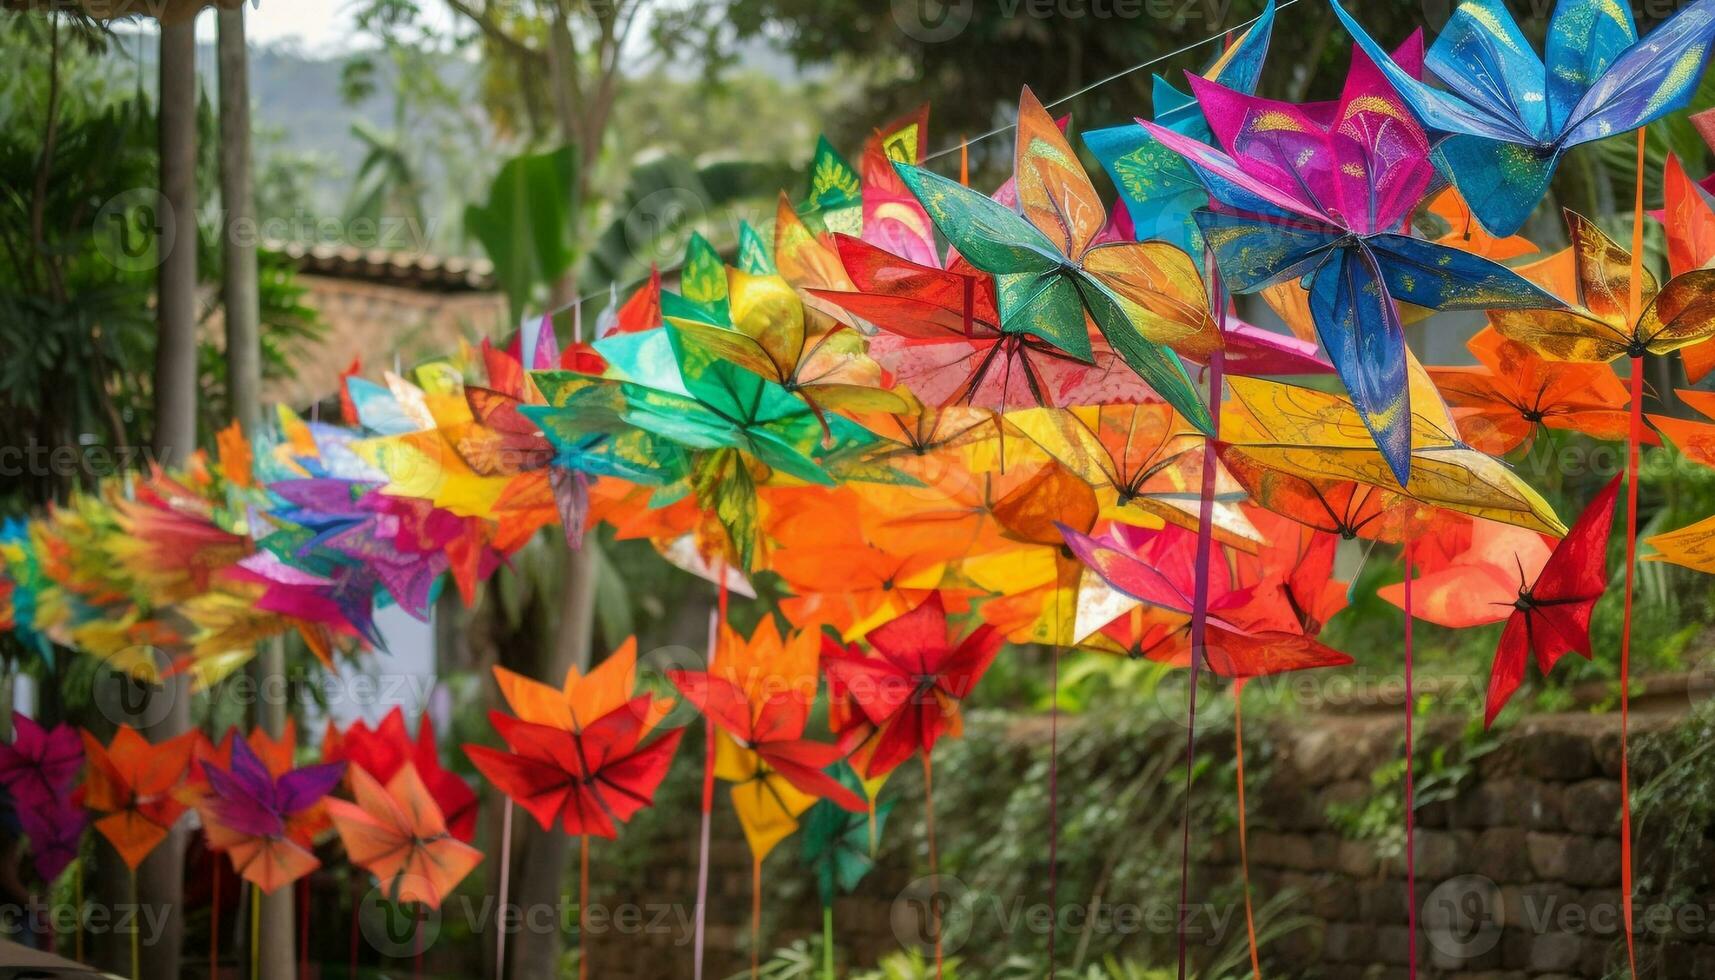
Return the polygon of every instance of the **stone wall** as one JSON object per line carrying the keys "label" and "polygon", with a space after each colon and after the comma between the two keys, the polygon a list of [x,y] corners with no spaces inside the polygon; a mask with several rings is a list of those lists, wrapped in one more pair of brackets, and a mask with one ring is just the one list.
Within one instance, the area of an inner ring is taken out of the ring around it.
{"label": "stone wall", "polygon": [[[1453,978],[1605,977],[1621,955],[1619,740],[1611,718],[1582,716],[1522,722],[1474,764],[1474,774],[1457,794],[1419,809],[1415,851],[1419,916],[1418,959],[1425,975]],[[1287,888],[1300,892],[1317,923],[1274,948],[1274,958],[1287,974],[1336,978],[1405,977],[1408,954],[1408,904],[1403,856],[1379,854],[1376,844],[1345,839],[1329,824],[1329,805],[1365,799],[1373,792],[1370,774],[1398,744],[1396,731],[1347,723],[1287,735],[1281,761],[1268,783],[1256,792],[1249,840],[1253,883],[1262,894]],[[1657,925],[1648,959],[1666,951],[1666,970],[1640,969],[1643,975],[1674,977],[1715,976],[1715,945],[1678,944],[1659,950],[1666,931]],[[1637,915],[1660,915],[1663,908],[1640,897]],[[1226,855],[1237,849],[1235,841],[1219,848]]]}
{"label": "stone wall", "polygon": [[[1523,720],[1503,733],[1454,790],[1441,781],[1446,797],[1419,808],[1416,847],[1419,965],[1423,977],[1500,979],[1606,977],[1623,965],[1619,887],[1619,739],[1615,717],[1576,714]],[[1273,758],[1248,790],[1250,875],[1257,905],[1290,889],[1293,913],[1309,916],[1311,924],[1265,946],[1264,976],[1387,980],[1407,976],[1408,902],[1403,857],[1379,841],[1350,839],[1329,816],[1331,808],[1362,803],[1377,793],[1371,774],[1400,755],[1398,718],[1365,716],[1302,722],[1257,735],[1270,740]],[[690,901],[695,889],[695,831],[689,824],[655,847],[642,869],[604,870],[597,851],[595,904],[667,923],[654,930],[593,929],[588,946],[593,976],[614,980],[690,976]],[[706,977],[719,978],[743,971],[749,964],[750,861],[723,790],[715,823]],[[1715,922],[1711,902],[1637,900],[1641,977],[1715,977]],[[895,933],[898,900],[922,854],[890,852],[856,895],[840,898],[835,915],[838,948],[861,966],[901,947]],[[820,930],[815,893],[798,868],[793,837],[766,864],[764,950]],[[1215,836],[1195,874],[1194,897],[1238,881],[1237,832]],[[1710,855],[1653,854],[1651,827],[1638,828],[1640,876],[1667,861],[1710,861]],[[1429,725],[1425,745],[1458,743],[1458,730]],[[1674,716],[1633,716],[1634,734],[1663,726]],[[982,814],[941,814],[942,822],[981,820]],[[911,801],[902,804],[901,823],[917,824]],[[1244,929],[1242,915],[1228,919],[1228,928]]]}

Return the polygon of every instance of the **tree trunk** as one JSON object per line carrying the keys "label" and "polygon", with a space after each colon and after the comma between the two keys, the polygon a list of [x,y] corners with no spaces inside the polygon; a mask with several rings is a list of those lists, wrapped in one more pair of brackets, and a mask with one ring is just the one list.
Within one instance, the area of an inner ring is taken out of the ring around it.
{"label": "tree trunk", "polygon": [[[563,923],[556,917],[545,918],[542,909],[558,910],[564,895],[564,872],[571,839],[557,829],[544,832],[528,815],[514,808],[508,904],[522,911],[515,930],[507,936],[506,979],[521,980],[558,975]],[[588,667],[591,657],[595,587],[594,551],[586,546],[570,556],[562,589],[558,622],[552,638],[536,636],[533,642],[517,647],[502,640],[497,646],[504,665],[557,687],[570,666]],[[493,935],[491,931],[484,975],[494,977]],[[499,867],[500,833],[497,818],[491,848]],[[562,546],[556,539],[550,546]]]}
{"label": "tree trunk", "polygon": [[[260,308],[252,178],[250,103],[244,10],[240,8],[218,11],[218,39],[221,195],[224,217],[222,232],[222,296],[225,318],[227,383],[230,407],[247,436],[253,436],[260,425]],[[262,976],[271,980],[290,980],[295,974],[294,888],[283,888],[261,898],[259,963]],[[277,637],[264,642],[251,669],[258,695],[254,722],[275,739],[284,736],[287,720],[284,678],[284,643]]]}
{"label": "tree trunk", "polygon": [[[599,139],[592,140],[585,131],[581,114],[578,56],[564,4],[555,3],[549,20],[547,56],[556,114],[563,142],[577,149],[579,165],[572,183],[567,192],[571,201],[581,202],[599,146]],[[577,266],[575,262],[549,286],[548,309],[560,310],[577,302]]]}
{"label": "tree trunk", "polygon": [[[157,344],[154,383],[155,432],[152,449],[163,465],[181,465],[196,448],[197,360],[197,251],[196,126],[197,92],[194,24],[190,21],[160,28],[158,136],[163,219],[172,223],[171,245],[162,252],[157,274]],[[181,821],[154,850],[135,873],[135,897],[145,911],[162,916],[162,928],[141,952],[141,976],[147,980],[178,978],[184,922],[182,902],[185,852],[190,831]],[[167,680],[158,695],[168,699],[168,708],[144,733],[156,744],[186,732],[190,726],[188,679],[182,676]],[[110,969],[115,955],[130,972],[130,935],[116,934],[108,952]],[[115,860],[102,863],[106,879],[125,872]],[[123,906],[132,903],[131,880],[120,886]]]}
{"label": "tree trunk", "polygon": [[256,248],[257,227],[253,200],[250,104],[244,10],[240,8],[218,12],[218,39],[221,198],[225,216],[222,241],[223,261],[222,298],[224,306],[228,402],[247,436],[254,434],[261,422],[260,305]]}
{"label": "tree trunk", "polygon": [[180,465],[196,449],[197,357],[197,198],[195,177],[197,92],[194,27],[189,22],[160,29],[158,135],[163,219],[172,223],[171,247],[162,252],[157,273],[157,316],[158,328],[154,384],[155,433],[154,450],[163,465]]}

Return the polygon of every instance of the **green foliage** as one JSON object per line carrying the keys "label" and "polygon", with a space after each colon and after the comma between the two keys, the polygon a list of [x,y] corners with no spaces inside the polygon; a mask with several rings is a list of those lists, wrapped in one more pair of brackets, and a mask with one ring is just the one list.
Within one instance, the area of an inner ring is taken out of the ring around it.
{"label": "green foliage", "polygon": [[347,223],[362,220],[378,222],[384,218],[402,217],[416,223],[414,227],[421,228],[426,224],[423,203],[425,188],[411,153],[412,137],[399,126],[384,132],[364,119],[358,119],[351,127],[352,133],[366,148],[346,206]]}
{"label": "green foliage", "polygon": [[[136,234],[147,202],[135,190],[155,183],[154,113],[142,99],[100,80],[106,63],[97,50],[69,45],[61,27],[49,28],[44,19],[7,13],[0,20],[0,58],[12,66],[0,81],[0,114],[10,121],[0,131],[0,346],[11,354],[0,363],[0,445],[79,448],[86,438],[106,447],[133,446],[150,428],[150,371],[153,351],[152,242]],[[63,481],[49,474],[9,482],[7,504],[40,503],[71,483],[89,481],[89,475],[73,473]],[[137,201],[136,207],[101,209],[115,199]],[[126,257],[124,268],[108,259],[109,254]],[[44,154],[51,133],[53,153]]]}
{"label": "green foliage", "polygon": [[[937,976],[937,968],[931,957],[914,948],[891,954],[883,958],[874,970],[857,972],[851,974],[851,980],[934,980]],[[955,956],[946,956],[943,960],[940,976],[943,980],[972,980],[971,975],[961,970],[962,958]]]}
{"label": "green foliage", "polygon": [[520,320],[539,290],[558,281],[569,270],[580,252],[577,231],[581,202],[578,186],[578,157],[573,147],[564,146],[550,152],[521,154],[502,165],[489,190],[486,203],[468,205],[465,212],[466,230],[480,242],[495,267],[496,275],[509,301],[512,321]]}
{"label": "green foliage", "polygon": [[[1329,823],[1347,839],[1373,842],[1378,857],[1386,861],[1403,855],[1405,814],[1404,797],[1405,760],[1401,757],[1389,761],[1370,773],[1371,792],[1359,801],[1329,803],[1326,813]],[[1432,804],[1453,799],[1475,777],[1477,762],[1499,745],[1499,736],[1483,727],[1480,713],[1465,724],[1454,742],[1420,738],[1414,748],[1414,809],[1420,810]],[[1425,698],[1416,705],[1417,715],[1423,715],[1428,704]]]}
{"label": "green foliage", "polygon": [[582,288],[587,293],[614,283],[623,289],[648,275],[651,263],[667,269],[677,265],[692,232],[700,232],[718,247],[731,247],[736,240],[740,217],[772,219],[774,196],[797,177],[795,169],[787,164],[732,160],[700,165],[685,156],[667,153],[634,167],[611,205],[612,221],[596,236],[583,269]]}
{"label": "green foliage", "polygon": [[1140,658],[1129,658],[1078,650],[1066,656],[1060,667],[1059,705],[1062,710],[1076,714],[1099,708],[1115,708],[1155,702],[1166,679],[1177,672],[1176,667]]}
{"label": "green foliage", "polygon": [[[1715,701],[1704,699],[1673,726],[1635,736],[1631,746],[1633,837],[1638,858],[1636,884],[1642,907],[1696,907],[1715,882],[1707,856],[1710,848],[1709,828],[1715,825],[1715,708]],[[1639,929],[1640,973],[1658,972],[1680,955],[1669,948],[1679,937],[1672,930]],[[1608,962],[1625,964],[1624,950],[1617,940]]]}
{"label": "green foliage", "polygon": [[[784,948],[776,950],[760,965],[758,976],[767,980],[808,980],[822,976],[821,939],[817,937],[813,939],[799,939]],[[747,970],[733,976],[730,980],[749,980],[751,973]]]}
{"label": "green foliage", "polygon": [[[1110,953],[1091,963],[1055,968],[1052,980],[1168,980],[1177,974],[1165,961],[1129,958]],[[1048,972],[1044,958],[1021,955],[1008,956],[998,964],[985,968],[956,955],[947,955],[940,974],[946,980],[1034,980]],[[821,977],[821,937],[809,937],[776,951],[760,965],[760,976],[774,980],[806,980]],[[842,974],[852,980],[933,980],[938,974],[932,955],[914,947],[884,955],[873,969],[859,969]],[[1188,974],[1197,980],[1242,980],[1251,976],[1248,942],[1243,930],[1235,930],[1202,965],[1194,966]],[[1315,922],[1311,916],[1290,911],[1300,897],[1294,892],[1283,892],[1255,909],[1259,948]],[[742,980],[749,975],[748,971],[733,976],[730,980]]]}
{"label": "green foliage", "polygon": [[[160,215],[155,109],[135,82],[136,69],[107,36],[55,17],[0,14],[0,58],[11,68],[0,80],[0,169],[0,349],[19,354],[0,361],[0,444],[70,454],[71,465],[30,466],[29,478],[9,480],[0,508],[39,504],[110,473],[140,468],[153,431],[154,289]],[[286,367],[291,347],[318,329],[287,263],[264,255],[261,265],[264,376],[277,377]],[[216,330],[203,330],[199,358],[204,438],[231,416],[222,402],[224,362]],[[198,110],[198,185],[211,200],[218,185],[216,119],[205,98]],[[222,268],[217,226],[204,221],[195,243],[202,282],[217,283]]]}

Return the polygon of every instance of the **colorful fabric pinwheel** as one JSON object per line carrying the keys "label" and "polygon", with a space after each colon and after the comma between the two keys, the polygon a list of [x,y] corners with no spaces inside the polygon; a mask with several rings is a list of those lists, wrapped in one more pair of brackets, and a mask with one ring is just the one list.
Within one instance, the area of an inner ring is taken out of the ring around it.
{"label": "colorful fabric pinwheel", "polygon": [[164,837],[186,808],[174,795],[190,764],[198,733],[191,732],[154,746],[134,728],[119,725],[110,744],[103,746],[89,731],[82,732],[85,753],[89,763],[88,775],[81,788],[81,804],[98,815],[94,822],[95,829],[112,844],[125,864],[134,871]]}
{"label": "colorful fabric pinwheel", "polygon": [[729,268],[726,294],[729,323],[701,317],[701,308],[670,293],[664,295],[664,316],[675,330],[678,341],[703,359],[732,363],[801,397],[814,410],[903,411],[908,407],[902,399],[881,387],[881,370],[865,355],[863,337],[837,323],[818,325],[787,280],[778,275],[757,276]]}
{"label": "colorful fabric pinwheel", "polygon": [[958,737],[963,727],[958,703],[968,696],[998,653],[1004,640],[994,628],[983,624],[961,639],[949,623],[940,593],[935,593],[913,610],[871,631],[866,638],[876,655],[855,657],[843,651],[829,659],[823,668],[843,686],[877,730],[875,748],[861,774],[867,779],[886,774],[918,752],[928,756],[942,736]]}
{"label": "colorful fabric pinwheel", "polygon": [[1640,311],[1631,310],[1632,253],[1608,237],[1594,222],[1569,210],[1565,214],[1573,246],[1558,261],[1572,265],[1577,307],[1549,310],[1492,310],[1489,319],[1499,333],[1555,360],[1598,364],[1624,357],[1667,354],[1715,336],[1715,269],[1696,269],[1677,276],[1661,287],[1647,268],[1641,268]]}
{"label": "colorful fabric pinwheel", "polygon": [[[1473,532],[1470,548],[1438,568],[1431,568],[1413,584],[1426,591],[1426,600],[1413,602],[1413,616],[1454,628],[1506,620],[1494,661],[1485,708],[1485,725],[1491,725],[1522,681],[1530,658],[1545,676],[1568,651],[1591,658],[1590,620],[1596,602],[1604,594],[1608,581],[1607,547],[1620,480],[1616,476],[1591,501],[1551,553],[1536,533],[1514,529]],[[1399,604],[1404,588],[1397,586],[1382,590],[1382,597]]]}
{"label": "colorful fabric pinwheel", "polygon": [[355,801],[329,800],[325,805],[352,862],[374,873],[394,903],[416,902],[437,909],[447,894],[482,861],[482,853],[450,832],[437,803],[411,762],[406,761],[384,785],[362,767],[353,767],[349,774]]}
{"label": "colorful fabric pinwheel", "polygon": [[[779,473],[785,477],[822,485],[834,482],[823,463],[860,452],[874,438],[857,425],[837,416],[821,418],[802,400],[773,383],[685,342],[677,329],[669,325],[659,331],[606,338],[594,345],[606,360],[615,379],[594,380],[578,375],[537,373],[536,378],[548,397],[555,423],[569,427],[605,425],[617,421],[644,429],[683,449],[691,456],[686,482],[703,509],[716,515],[727,532],[732,552],[740,568],[749,569],[757,549],[756,487]],[[596,416],[589,411],[592,400],[609,406]]]}
{"label": "colorful fabric pinwheel", "polygon": [[805,739],[804,732],[815,693],[820,639],[814,631],[798,631],[783,637],[767,616],[748,639],[724,627],[717,658],[708,672],[670,671],[669,679],[718,731],[716,776],[734,784],[732,797],[754,857],[758,862],[797,827],[797,817],[817,799],[831,799],[855,813],[868,810],[861,799],[824,772],[842,757],[836,746]]}
{"label": "colorful fabric pinwheel", "polygon": [[669,732],[644,745],[645,721],[652,699],[644,695],[575,732],[522,720],[499,712],[490,712],[490,720],[509,751],[467,744],[464,751],[486,779],[535,817],[545,830],[558,826],[568,834],[617,839],[619,825],[653,802],[653,795],[667,771],[682,731]]}
{"label": "colorful fabric pinwheel", "polygon": [[363,719],[355,720],[342,732],[329,723],[321,743],[322,758],[326,762],[346,762],[351,773],[361,768],[382,785],[391,785],[398,773],[408,766],[412,768],[415,780],[423,784],[454,837],[468,844],[475,838],[478,798],[463,778],[443,767],[440,762],[433,723],[428,714],[420,716],[415,740],[408,735],[402,708],[395,707],[373,728]]}
{"label": "colorful fabric pinwheel", "polygon": [[865,144],[859,162],[863,207],[862,240],[888,253],[921,265],[940,266],[932,221],[893,169],[894,162],[920,166],[927,145],[929,106],[925,104],[915,111],[880,127]]}
{"label": "colorful fabric pinwheel", "polygon": [[1205,329],[1208,320],[1195,268],[1185,254],[1167,243],[1096,242],[1106,223],[1106,211],[1058,127],[1027,88],[1021,97],[1015,175],[1023,217],[999,203],[932,172],[901,163],[895,168],[942,232],[972,265],[994,276],[1000,331],[1009,335],[1029,334],[1084,362],[1094,362],[1090,324],[1139,376],[1203,432],[1214,424],[1177,356],[1163,343]]}
{"label": "colorful fabric pinwheel", "polygon": [[[1009,413],[1006,421],[1100,493],[1104,517],[1150,527],[1164,520],[1194,528],[1198,520],[1204,437],[1163,403],[1031,410]],[[1224,542],[1253,548],[1258,534],[1232,500],[1239,488],[1224,474],[1218,475],[1216,488],[1215,533]]]}
{"label": "colorful fabric pinwheel", "polygon": [[1529,442],[1540,428],[1578,431],[1603,439],[1624,439],[1629,429],[1628,394],[1621,380],[1609,366],[1549,362],[1523,344],[1506,338],[1492,328],[1483,329],[1466,344],[1479,360],[1480,366],[1429,368],[1428,373],[1454,412],[1461,438],[1472,447],[1501,456]]}
{"label": "colorful fabric pinwheel", "polygon": [[1412,65],[1402,65],[1383,50],[1336,1],[1334,12],[1426,128],[1448,136],[1436,146],[1436,161],[1489,231],[1502,236],[1516,232],[1543,196],[1562,154],[1575,146],[1634,130],[1684,106],[1698,85],[1715,31],[1715,3],[1703,0],[1682,8],[1640,41],[1629,6],[1595,0],[1559,0],[1549,27],[1545,60],[1538,56],[1501,0],[1465,0],[1457,6],[1423,63],[1446,87],[1440,90],[1420,80]]}
{"label": "colorful fabric pinwheel", "polygon": [[76,729],[64,723],[47,730],[26,715],[13,714],[14,739],[10,744],[0,745],[0,783],[25,835],[29,838],[32,863],[43,882],[53,882],[77,854],[77,844],[88,821],[84,813],[73,801],[73,786],[84,763],[84,746]]}
{"label": "colorful fabric pinwheel", "polygon": [[311,829],[323,818],[319,812],[322,800],[338,784],[346,769],[344,763],[318,764],[276,773],[258,755],[245,738],[232,738],[230,766],[203,765],[208,790],[195,803],[211,847],[228,855],[239,875],[268,895],[321,865],[311,849]]}
{"label": "colorful fabric pinwheel", "polygon": [[[1160,240],[1176,245],[1201,265],[1207,246],[1193,213],[1207,203],[1207,191],[1181,157],[1134,124],[1084,132],[1081,138],[1111,178],[1132,220],[1137,241]],[[1269,0],[1259,17],[1201,75],[1205,78],[1247,95],[1255,90],[1270,42],[1276,14],[1274,0]],[[1180,90],[1159,74],[1153,77],[1152,99],[1156,123],[1195,140],[1208,143],[1213,137],[1196,98]]]}
{"label": "colorful fabric pinwheel", "polygon": [[1413,407],[1407,377],[1406,345],[1397,302],[1441,310],[1558,306],[1554,298],[1493,261],[1402,234],[1402,227],[1432,182],[1428,141],[1368,58],[1356,52],[1340,101],[1326,120],[1307,107],[1254,98],[1192,76],[1193,90],[1226,154],[1160,126],[1138,120],[1156,139],[1185,158],[1220,208],[1195,215],[1213,250],[1224,285],[1235,293],[1250,293],[1293,279],[1302,279],[1309,294],[1309,309],[1323,346],[1394,475],[1402,484],[1411,477]]}
{"label": "colorful fabric pinwheel", "polygon": [[1103,336],[1086,336],[1084,348],[1063,346],[1032,331],[1006,328],[997,305],[995,281],[961,258],[946,269],[914,263],[858,240],[836,236],[836,244],[855,290],[816,292],[818,296],[875,325],[879,333],[869,340],[870,355],[923,404],[934,407],[965,406],[998,410],[1041,405],[1089,404],[1142,401],[1150,396],[1149,390]]}
{"label": "colorful fabric pinwheel", "polygon": [[1450,415],[1421,369],[1416,369],[1411,482],[1401,486],[1377,449],[1352,402],[1327,392],[1258,379],[1230,378],[1233,395],[1223,416],[1223,458],[1236,474],[1246,461],[1253,466],[1311,480],[1336,484],[1349,481],[1397,493],[1432,506],[1551,533],[1561,533],[1564,528],[1548,503],[1506,465],[1461,443]]}
{"label": "colorful fabric pinwheel", "polygon": [[[1289,582],[1258,582],[1246,590],[1233,587],[1230,569],[1217,568],[1210,576],[1208,635],[1203,655],[1206,665],[1218,675],[1235,678],[1258,677],[1296,670],[1350,664],[1351,658],[1315,640],[1310,625],[1287,613],[1293,607]],[[1155,634],[1150,644],[1126,652],[1169,663],[1190,663],[1192,655],[1188,633],[1193,605],[1196,533],[1172,526],[1153,532],[1117,524],[1107,537],[1095,538],[1070,528],[1062,528],[1069,549],[1113,588],[1147,605],[1183,617]],[[1276,610],[1253,608],[1258,601],[1278,600]]]}

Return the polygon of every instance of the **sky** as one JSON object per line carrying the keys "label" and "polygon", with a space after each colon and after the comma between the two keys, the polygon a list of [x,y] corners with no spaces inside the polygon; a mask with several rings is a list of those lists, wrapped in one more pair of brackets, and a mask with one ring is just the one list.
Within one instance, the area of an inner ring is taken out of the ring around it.
{"label": "sky", "polygon": [[[270,44],[295,38],[313,55],[348,49],[351,45],[352,18],[350,14],[351,0],[250,0],[247,4],[247,39],[253,44]],[[444,24],[449,22],[445,6],[438,3],[424,3],[424,15],[433,22]],[[198,20],[199,33],[211,41],[214,36],[214,17],[206,15]]]}

